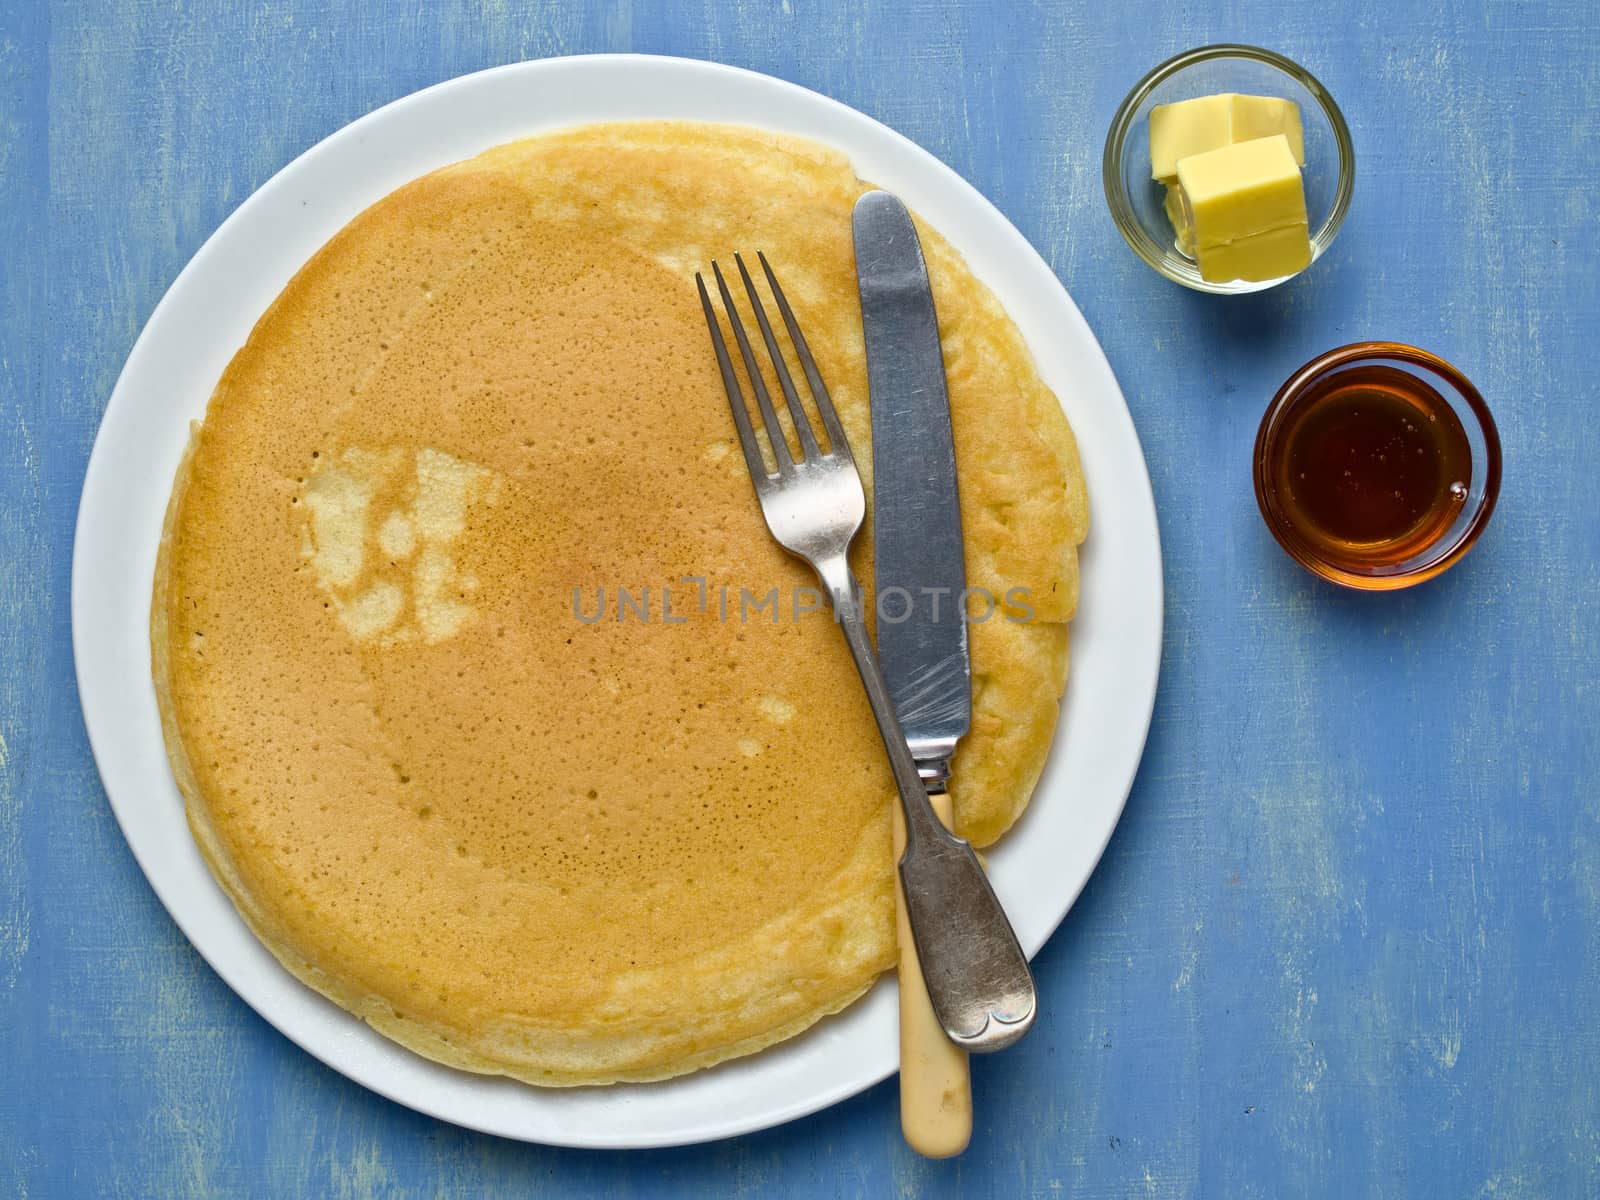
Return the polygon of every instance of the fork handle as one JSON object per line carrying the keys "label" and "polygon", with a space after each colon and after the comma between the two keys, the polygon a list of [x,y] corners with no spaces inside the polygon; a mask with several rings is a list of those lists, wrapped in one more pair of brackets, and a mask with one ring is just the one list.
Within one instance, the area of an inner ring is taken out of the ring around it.
{"label": "fork handle", "polygon": [[865,623],[859,583],[842,555],[812,563],[829,595],[864,686],[890,761],[904,816],[906,846],[898,864],[905,909],[932,1006],[948,1038],[970,1052],[988,1052],[1012,1045],[1029,1030],[1037,1011],[1035,988],[1026,957],[971,845],[945,829],[933,809],[902,730]]}

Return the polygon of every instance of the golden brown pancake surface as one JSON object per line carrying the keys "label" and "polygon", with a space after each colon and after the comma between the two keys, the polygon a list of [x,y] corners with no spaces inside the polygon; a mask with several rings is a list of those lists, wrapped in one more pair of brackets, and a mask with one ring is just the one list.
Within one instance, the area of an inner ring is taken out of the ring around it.
{"label": "golden brown pancake surface", "polygon": [[[894,960],[888,768],[845,644],[825,614],[794,615],[815,580],[767,534],[737,445],[691,277],[714,256],[763,248],[792,299],[865,474],[871,466],[865,366],[850,237],[850,205],[865,187],[842,156],[814,144],[738,127],[648,123],[590,126],[509,145],[412,182],[354,219],[290,282],[221,379],[177,481],[156,578],[152,649],[168,747],[200,849],[253,930],[297,976],[414,1050],[453,1065],[552,1085],[666,1077],[764,1047],[849,1004]],[[973,626],[974,724],[954,763],[958,828],[981,845],[995,840],[1021,812],[1045,759],[1062,686],[1087,506],[1071,433],[1012,324],[941,237],[922,225],[946,354],[971,586],[1029,589],[1033,621],[995,617]],[[778,590],[777,616],[740,600]],[[861,536],[855,566],[871,581],[870,536]]]}

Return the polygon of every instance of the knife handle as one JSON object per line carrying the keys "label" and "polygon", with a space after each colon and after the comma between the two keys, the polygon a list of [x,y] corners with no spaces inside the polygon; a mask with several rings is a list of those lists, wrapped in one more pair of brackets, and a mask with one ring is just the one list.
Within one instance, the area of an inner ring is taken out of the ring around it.
{"label": "knife handle", "polygon": [[[955,1156],[967,1147],[972,1132],[973,1116],[968,1054],[947,1038],[931,1005],[906,912],[902,887],[896,871],[897,936],[899,955],[900,1112],[903,1135],[912,1149],[925,1157],[939,1159]],[[945,794],[929,797],[936,813],[946,828],[952,825],[951,797]],[[894,851],[896,862],[904,852],[904,819],[898,807],[893,811]]]}

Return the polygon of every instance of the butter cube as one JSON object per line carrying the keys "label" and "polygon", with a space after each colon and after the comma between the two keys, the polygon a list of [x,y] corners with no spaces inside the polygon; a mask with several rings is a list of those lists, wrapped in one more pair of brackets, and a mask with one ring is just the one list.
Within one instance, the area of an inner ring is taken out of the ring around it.
{"label": "butter cube", "polygon": [[1232,113],[1232,142],[1237,143],[1280,134],[1286,137],[1296,162],[1302,168],[1305,164],[1302,122],[1299,107],[1295,102],[1281,98],[1244,95],[1235,95]]}
{"label": "butter cube", "polygon": [[1166,185],[1165,211],[1174,231],[1176,248],[1187,257],[1193,258],[1195,253],[1193,230],[1182,204],[1182,195],[1180,187],[1175,182]]}
{"label": "butter cube", "polygon": [[1149,114],[1149,131],[1152,177],[1158,181],[1167,182],[1175,178],[1178,158],[1221,148],[1232,143],[1233,94],[1225,93],[1154,107]]}
{"label": "butter cube", "polygon": [[1170,184],[1175,178],[1179,158],[1210,151],[1235,143],[1282,133],[1287,137],[1297,163],[1304,164],[1303,131],[1298,105],[1287,99],[1227,93],[1222,93],[1153,108],[1148,119],[1153,179]]}
{"label": "butter cube", "polygon": [[1310,262],[1310,242],[1302,176],[1286,135],[1277,134],[1182,158],[1177,165],[1181,209],[1191,231],[1201,277],[1213,282],[1270,280],[1294,273]]}
{"label": "butter cube", "polygon": [[1304,226],[1289,226],[1241,238],[1235,241],[1198,250],[1197,260],[1202,278],[1214,282],[1271,280],[1291,275],[1307,266],[1310,260],[1310,243]]}

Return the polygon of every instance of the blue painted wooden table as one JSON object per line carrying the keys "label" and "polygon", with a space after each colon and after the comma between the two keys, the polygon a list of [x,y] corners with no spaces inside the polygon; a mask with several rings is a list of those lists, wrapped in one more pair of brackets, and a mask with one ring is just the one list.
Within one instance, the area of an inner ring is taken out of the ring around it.
{"label": "blue painted wooden table", "polygon": [[[853,5],[590,2],[576,5],[58,3],[12,0],[0,9],[0,1030],[0,1195],[27,1197],[689,1195],[1301,1196],[1591,1197],[1600,1194],[1600,663],[1595,366],[1600,329],[1599,34],[1592,4],[1266,3]],[[881,118],[953,164],[999,205],[1054,265],[1103,341],[1143,438],[1161,512],[1169,612],[1162,680],[1149,747],[1123,823],[1085,895],[1037,963],[1046,1014],[1025,1049],[974,1064],[980,1116],[972,1150],[953,1164],[920,1162],[900,1142],[892,1083],[787,1128],[708,1147],[630,1155],[547,1150],[473,1135],[392,1106],[311,1060],[249,1011],[201,962],[154,899],[120,838],[89,755],[77,707],[69,642],[68,579],[77,495],[95,428],[123,359],[164,288],[228,212],[295,154],[380,103],[460,73],[525,57],[627,49],[721,59],[805,84]],[[1223,300],[1181,292],[1146,269],[1118,240],[1100,197],[1100,141],[1119,97],[1156,60],[1216,39],[1259,41],[1307,64],[1342,103],[1361,161],[1355,208],[1333,252],[1300,280],[1258,298]],[[1491,400],[1508,457],[1502,503],[1480,546],[1447,576],[1403,596],[1345,595],[1298,571],[1271,542],[1255,511],[1247,464],[1264,403],[1292,367],[1331,345],[1370,336],[1416,342],[1458,362]]]}

